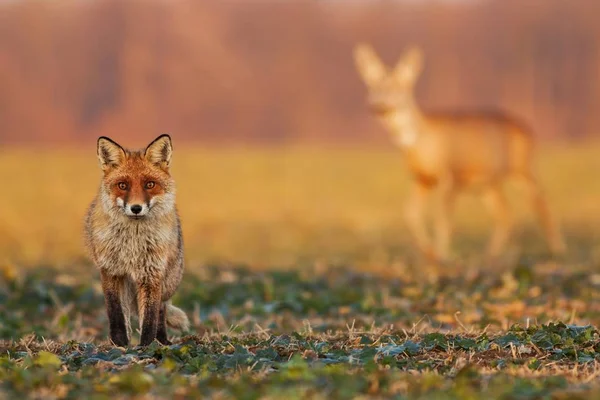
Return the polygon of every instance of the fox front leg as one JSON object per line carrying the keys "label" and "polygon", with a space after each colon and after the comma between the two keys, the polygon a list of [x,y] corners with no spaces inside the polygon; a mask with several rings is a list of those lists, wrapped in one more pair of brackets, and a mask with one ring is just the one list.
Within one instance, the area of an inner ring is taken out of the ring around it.
{"label": "fox front leg", "polygon": [[127,347],[129,342],[126,322],[122,308],[120,296],[122,286],[124,282],[124,278],[121,276],[115,276],[108,274],[105,270],[101,270],[101,278],[102,288],[104,293],[107,312],[109,323],[110,338],[115,345],[123,347]]}
{"label": "fox front leg", "polygon": [[166,324],[167,326],[166,317],[167,309],[167,305],[164,301],[160,307],[159,318],[158,322],[157,335],[156,337],[159,342],[164,345],[168,345],[173,344],[168,340]]}
{"label": "fox front leg", "polygon": [[157,338],[161,305],[161,287],[160,280],[156,282],[143,282],[138,285],[138,302],[139,314],[141,318],[141,333],[140,346],[147,346]]}

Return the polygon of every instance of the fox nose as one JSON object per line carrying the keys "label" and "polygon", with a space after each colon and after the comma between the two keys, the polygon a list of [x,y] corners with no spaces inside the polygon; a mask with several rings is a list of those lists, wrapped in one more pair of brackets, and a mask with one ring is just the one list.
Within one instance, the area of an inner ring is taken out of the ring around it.
{"label": "fox nose", "polygon": [[132,205],[130,208],[131,212],[135,214],[139,214],[142,210],[142,207],[143,206],[135,204],[137,205]]}

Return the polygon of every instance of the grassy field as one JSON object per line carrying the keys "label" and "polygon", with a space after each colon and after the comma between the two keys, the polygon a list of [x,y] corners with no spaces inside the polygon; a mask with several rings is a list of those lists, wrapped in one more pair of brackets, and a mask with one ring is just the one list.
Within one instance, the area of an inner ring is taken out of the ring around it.
{"label": "grassy field", "polygon": [[560,216],[570,251],[559,259],[551,258],[518,187],[507,185],[518,223],[500,269],[489,269],[480,257],[489,233],[489,218],[473,195],[461,197],[456,212],[455,263],[441,269],[423,264],[413,249],[401,219],[401,207],[409,185],[401,157],[393,150],[379,149],[292,148],[288,149],[175,149],[173,172],[178,184],[178,201],[186,239],[187,275],[174,302],[187,310],[194,328],[170,347],[114,348],[107,341],[107,325],[97,273],[83,254],[80,222],[100,178],[93,149],[52,151],[1,150],[0,171],[5,190],[0,202],[0,397],[77,398],[139,395],[148,398],[182,398],[202,396],[217,398],[382,398],[590,398],[599,394],[600,324],[600,182],[593,172],[600,171],[599,144],[541,147],[538,161],[540,176],[554,210]]}

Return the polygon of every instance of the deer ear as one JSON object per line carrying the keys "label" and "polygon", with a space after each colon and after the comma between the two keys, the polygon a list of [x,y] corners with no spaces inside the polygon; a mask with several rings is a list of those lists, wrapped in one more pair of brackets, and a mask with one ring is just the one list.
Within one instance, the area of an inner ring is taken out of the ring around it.
{"label": "deer ear", "polygon": [[406,50],[397,63],[394,69],[394,75],[397,81],[401,83],[410,85],[414,84],[420,75],[423,67],[423,51],[418,47],[414,46]]}
{"label": "deer ear", "polygon": [[358,43],[354,49],[354,57],[356,66],[359,73],[366,84],[370,86],[377,83],[385,76],[387,71],[385,66],[371,45],[364,43]]}
{"label": "deer ear", "polygon": [[100,166],[103,171],[119,166],[123,162],[125,158],[125,152],[123,148],[118,144],[109,138],[103,136],[98,139],[97,144],[97,155],[99,160]]}
{"label": "deer ear", "polygon": [[166,134],[163,134],[150,143],[145,150],[144,157],[151,163],[163,168],[168,168],[170,164],[172,153],[172,145],[170,136]]}

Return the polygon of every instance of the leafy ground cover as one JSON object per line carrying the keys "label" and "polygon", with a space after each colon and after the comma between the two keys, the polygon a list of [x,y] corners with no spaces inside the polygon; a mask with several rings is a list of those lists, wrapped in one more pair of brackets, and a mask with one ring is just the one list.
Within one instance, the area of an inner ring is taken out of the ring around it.
{"label": "leafy ground cover", "polygon": [[392,278],[337,268],[259,272],[241,267],[207,267],[198,274],[188,274],[175,302],[185,308],[193,321],[193,329],[170,346],[116,348],[106,341],[107,329],[102,296],[95,279],[75,279],[70,275],[42,269],[20,275],[6,267],[0,293],[0,377],[2,392],[7,397],[27,395],[42,398],[102,398],[139,395],[148,398],[181,398],[203,396],[218,398],[350,398],[361,397],[434,398],[587,398],[600,394],[597,382],[600,353],[598,290],[600,275],[583,271],[564,273],[548,264],[524,265],[500,275],[482,274],[448,276],[429,281],[402,275]]}

